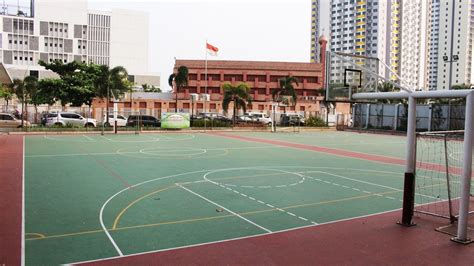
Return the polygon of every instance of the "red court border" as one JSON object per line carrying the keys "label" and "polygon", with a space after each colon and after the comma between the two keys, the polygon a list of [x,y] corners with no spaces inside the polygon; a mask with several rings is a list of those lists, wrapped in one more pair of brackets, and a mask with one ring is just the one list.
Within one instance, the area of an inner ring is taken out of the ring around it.
{"label": "red court border", "polygon": [[[391,265],[409,264],[452,265],[474,265],[474,245],[464,246],[448,241],[449,237],[434,231],[433,228],[439,226],[439,221],[425,220],[416,227],[406,228],[396,225],[395,221],[402,215],[398,210],[387,213],[358,218],[272,234],[197,246],[123,257],[93,261],[85,264],[98,265],[208,265],[225,264],[230,265],[255,264],[279,265],[312,264]],[[2,216],[0,222],[0,265],[20,265],[22,261],[22,222],[23,148],[23,136],[0,136],[0,192],[5,201],[1,203]],[[297,144],[243,137],[214,133],[214,134],[243,140],[317,151],[342,156],[374,161],[374,157],[382,158],[382,163],[399,164],[404,160],[389,157],[366,154],[361,158],[360,153],[350,152],[339,154],[342,150]]]}
{"label": "red court border", "polygon": [[23,239],[22,234],[23,222],[22,215],[23,209],[23,192],[23,149],[24,145],[23,140],[24,136],[14,136],[0,135],[0,265],[20,265],[23,263],[22,258],[22,251]]}

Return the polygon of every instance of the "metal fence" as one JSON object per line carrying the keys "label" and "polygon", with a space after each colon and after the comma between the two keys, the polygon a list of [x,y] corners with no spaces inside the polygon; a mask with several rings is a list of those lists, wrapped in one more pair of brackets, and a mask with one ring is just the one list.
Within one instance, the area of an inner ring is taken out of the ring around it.
{"label": "metal fence", "polygon": [[[406,105],[400,104],[354,104],[352,111],[352,128],[357,129],[377,129],[401,131],[405,131],[407,127],[407,118],[408,110]],[[465,105],[441,104],[421,104],[416,106],[416,125],[417,131],[433,131],[460,130],[464,129]]]}

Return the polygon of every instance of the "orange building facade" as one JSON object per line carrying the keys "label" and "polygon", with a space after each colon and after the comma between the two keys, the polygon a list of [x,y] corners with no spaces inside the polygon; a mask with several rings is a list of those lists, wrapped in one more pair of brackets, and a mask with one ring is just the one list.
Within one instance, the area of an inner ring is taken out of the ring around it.
{"label": "orange building facade", "polygon": [[[206,69],[206,62],[202,60],[176,60],[174,68],[174,74],[180,66],[185,66],[189,69],[188,82],[187,86],[179,90],[177,97],[178,101],[177,106],[179,111],[197,114],[201,112],[213,112],[226,114],[222,107],[223,93],[222,84],[229,83],[236,85],[242,82],[247,84],[251,88],[250,92],[253,100],[247,111],[271,113],[272,107],[272,91],[279,88],[279,80],[287,76],[292,76],[298,79],[298,85],[294,84],[298,97],[296,105],[285,107],[287,113],[300,113],[307,117],[319,115],[325,111],[321,103],[324,99],[323,95],[325,74],[325,55],[327,39],[320,37],[321,51],[321,63],[281,62],[245,61],[208,60]],[[158,117],[164,112],[174,112],[176,106],[175,99],[176,95],[174,91],[170,93],[153,94],[141,93],[136,93],[127,96],[124,102],[118,104],[119,113],[126,115],[133,113],[149,114]],[[104,113],[105,102],[98,100],[94,102],[94,116],[99,119]],[[191,100],[192,93],[198,95],[197,100]],[[233,108],[231,104],[227,115],[231,116]],[[276,110],[281,113],[285,108],[281,106]]]}

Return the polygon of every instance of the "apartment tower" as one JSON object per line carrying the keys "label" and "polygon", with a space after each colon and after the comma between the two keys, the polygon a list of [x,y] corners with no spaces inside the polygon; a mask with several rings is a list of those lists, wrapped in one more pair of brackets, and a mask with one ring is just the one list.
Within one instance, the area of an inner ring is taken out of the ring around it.
{"label": "apartment tower", "polygon": [[312,0],[311,3],[311,47],[310,62],[313,63],[320,63],[320,49],[318,39],[320,35],[319,33],[320,9],[320,0]]}

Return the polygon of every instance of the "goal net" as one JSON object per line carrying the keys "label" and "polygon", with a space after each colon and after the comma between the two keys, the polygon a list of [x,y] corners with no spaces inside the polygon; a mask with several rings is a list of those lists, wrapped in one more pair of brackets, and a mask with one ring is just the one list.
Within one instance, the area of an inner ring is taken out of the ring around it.
{"label": "goal net", "polygon": [[[448,219],[453,223],[457,220],[461,193],[461,181],[463,162],[463,147],[464,131],[443,131],[439,132],[426,132],[417,134],[416,145],[416,167],[415,212]],[[474,191],[471,179],[471,190],[470,188],[471,200]]]}

